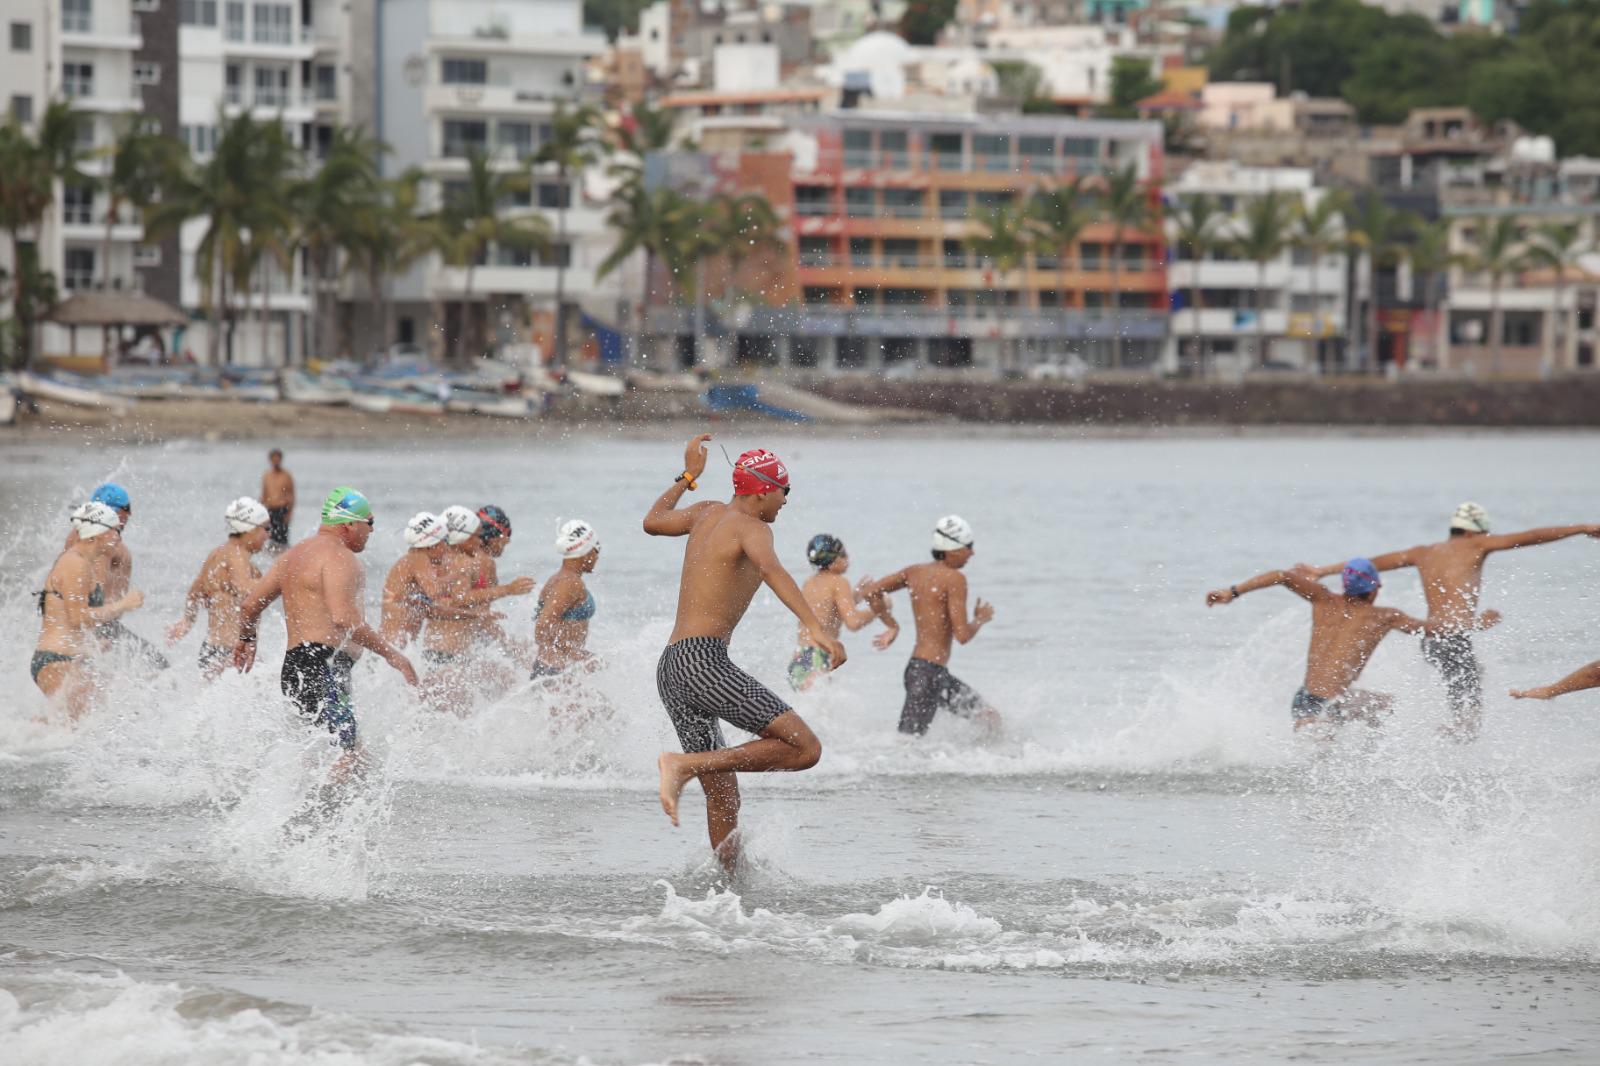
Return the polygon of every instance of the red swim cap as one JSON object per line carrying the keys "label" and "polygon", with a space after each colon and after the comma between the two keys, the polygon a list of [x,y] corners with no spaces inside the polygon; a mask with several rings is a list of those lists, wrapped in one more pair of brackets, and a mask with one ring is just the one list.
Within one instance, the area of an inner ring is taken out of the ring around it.
{"label": "red swim cap", "polygon": [[753,449],[742,454],[734,465],[733,480],[735,495],[759,495],[787,487],[789,483],[787,468],[775,454],[765,449]]}

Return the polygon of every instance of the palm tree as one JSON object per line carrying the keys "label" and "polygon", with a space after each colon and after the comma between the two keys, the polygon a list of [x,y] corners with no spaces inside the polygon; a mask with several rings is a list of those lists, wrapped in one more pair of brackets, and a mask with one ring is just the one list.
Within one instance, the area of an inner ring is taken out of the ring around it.
{"label": "palm tree", "polygon": [[566,364],[568,339],[565,279],[568,266],[567,213],[575,173],[580,174],[597,162],[602,146],[597,134],[599,114],[592,106],[584,105],[570,108],[564,103],[559,103],[551,122],[551,137],[541,145],[533,161],[535,166],[554,166],[561,191],[557,198],[556,263],[556,301],[554,363],[558,366]]}
{"label": "palm tree", "polygon": [[395,179],[381,181],[374,197],[359,206],[351,223],[352,252],[363,262],[369,298],[374,303],[379,349],[387,349],[392,337],[392,301],[390,296],[393,277],[429,254],[437,245],[434,220],[421,211],[421,189],[426,177],[419,168],[411,167]]}
{"label": "palm tree", "polygon": [[1113,367],[1121,368],[1122,363],[1123,341],[1121,325],[1123,242],[1127,231],[1148,229],[1152,223],[1152,210],[1147,188],[1139,179],[1136,166],[1130,165],[1109,173],[1101,195],[1102,215],[1113,226],[1112,265],[1113,332],[1114,336]]}
{"label": "palm tree", "polygon": [[1551,327],[1546,331],[1542,371],[1547,374],[1566,352],[1572,334],[1570,313],[1565,308],[1566,273],[1578,260],[1585,248],[1580,245],[1583,233],[1578,223],[1549,222],[1538,227],[1528,250],[1530,260],[1555,270]]}
{"label": "palm tree", "polygon": [[13,315],[17,321],[15,349],[19,363],[33,356],[35,322],[39,313],[55,301],[55,276],[39,269],[37,250],[22,234],[39,230],[54,200],[55,183],[82,185],[88,182],[79,167],[86,157],[79,135],[85,116],[60,99],[48,105],[31,134],[13,115],[0,130],[0,225],[7,231],[12,251],[12,270],[9,289]]}
{"label": "palm tree", "polygon": [[[1002,308],[1006,289],[1005,282],[1011,271],[1023,266],[1033,247],[1034,230],[1024,210],[1010,203],[1002,203],[995,207],[982,211],[977,218],[978,232],[967,237],[966,244],[981,259],[986,260],[997,276]],[[1016,338],[1011,338],[1012,370],[1019,359],[1019,345]]]}
{"label": "palm tree", "polygon": [[1276,188],[1246,203],[1240,221],[1240,231],[1231,243],[1239,257],[1255,262],[1257,269],[1256,325],[1257,329],[1256,354],[1258,365],[1266,366],[1268,356],[1265,311],[1266,268],[1268,263],[1282,255],[1292,240],[1293,206],[1291,197]]}
{"label": "palm tree", "polygon": [[1054,250],[1056,262],[1058,305],[1063,311],[1066,306],[1066,288],[1065,275],[1073,251],[1083,230],[1096,221],[1095,203],[1086,189],[1083,176],[1074,176],[1070,180],[1036,192],[1027,201],[1027,214],[1040,245]]}
{"label": "palm tree", "polygon": [[695,288],[696,358],[702,358],[703,331],[707,323],[707,303],[710,288],[706,268],[709,261],[720,260],[723,265],[723,292],[726,296],[743,262],[758,252],[782,247],[781,220],[768,200],[758,193],[718,194],[706,200],[690,202],[698,224],[683,240],[696,269],[691,281]]}
{"label": "palm tree", "polygon": [[641,181],[626,183],[615,198],[606,222],[616,235],[616,243],[596,270],[596,280],[602,280],[639,251],[644,254],[639,318],[636,324],[635,354],[640,354],[646,328],[655,262],[659,259],[669,270],[674,296],[681,299],[693,266],[690,256],[691,239],[697,227],[698,211],[695,205],[680,193],[670,188],[646,189]]}
{"label": "palm tree", "polygon": [[626,185],[642,181],[644,161],[649,154],[664,151],[672,146],[676,134],[675,127],[678,115],[677,110],[654,107],[647,102],[641,102],[634,105],[618,126],[616,140],[620,153],[610,167],[611,173]]}
{"label": "palm tree", "polygon": [[1522,246],[1520,230],[1522,221],[1515,215],[1505,214],[1493,218],[1485,217],[1479,219],[1473,238],[1475,246],[1467,255],[1465,264],[1469,270],[1490,275],[1491,285],[1490,346],[1491,374],[1499,374],[1503,345],[1503,315],[1500,303],[1502,284],[1506,275],[1519,272],[1527,265],[1528,255]]}
{"label": "palm tree", "polygon": [[1441,283],[1447,278],[1450,267],[1460,264],[1462,257],[1452,251],[1450,245],[1450,222],[1446,218],[1424,223],[1420,218],[1413,221],[1410,243],[1405,248],[1404,255],[1410,266],[1414,279],[1421,277],[1416,283],[1420,288],[1425,319],[1432,325],[1437,336],[1438,325],[1434,320],[1441,298]]}
{"label": "palm tree", "polygon": [[339,126],[334,128],[326,151],[316,169],[294,187],[294,199],[299,223],[298,242],[304,246],[312,279],[314,322],[311,344],[319,355],[344,345],[330,344],[326,326],[335,316],[327,305],[341,275],[341,257],[356,252],[371,233],[363,228],[368,218],[364,212],[381,204],[383,190],[377,162],[385,147],[359,129]]}
{"label": "palm tree", "polygon": [[1302,199],[1295,206],[1295,229],[1292,240],[1294,246],[1307,254],[1310,259],[1312,314],[1311,327],[1316,364],[1319,370],[1324,368],[1323,319],[1320,297],[1320,263],[1324,256],[1342,248],[1345,242],[1341,230],[1346,197],[1340,190],[1325,191],[1311,207]]}
{"label": "palm tree", "polygon": [[1377,193],[1369,191],[1358,200],[1345,203],[1344,218],[1346,237],[1351,247],[1360,252],[1367,266],[1370,287],[1362,348],[1367,352],[1364,362],[1375,366],[1378,360],[1378,318],[1377,273],[1380,266],[1391,265],[1404,253],[1406,233],[1414,228],[1413,215],[1390,208]]}
{"label": "palm tree", "polygon": [[158,200],[165,180],[182,150],[181,143],[159,132],[142,116],[133,116],[119,129],[114,143],[104,151],[110,161],[103,182],[107,200],[101,258],[106,267],[108,280],[113,230],[124,208],[131,205],[140,209]]}
{"label": "palm tree", "polygon": [[1191,312],[1194,324],[1191,351],[1203,375],[1205,371],[1201,314],[1203,302],[1201,283],[1205,256],[1222,246],[1224,242],[1220,229],[1226,217],[1217,200],[1207,193],[1178,198],[1165,209],[1171,226],[1170,235],[1174,244],[1188,248],[1193,266],[1190,289]]}
{"label": "palm tree", "polygon": [[226,356],[232,362],[236,294],[243,288],[248,304],[252,276],[269,255],[283,263],[296,222],[289,190],[300,160],[281,123],[275,120],[255,121],[247,110],[232,118],[220,113],[218,138],[212,157],[198,163],[183,154],[167,176],[160,200],[146,209],[146,237],[155,241],[175,233],[190,219],[203,218],[207,225],[197,248],[195,271],[210,324],[210,362],[218,363],[223,352],[223,329],[226,325]]}
{"label": "palm tree", "polygon": [[[528,174],[496,171],[486,157],[476,151],[469,157],[467,179],[460,189],[447,199],[437,216],[437,227],[433,232],[438,251],[448,265],[465,269],[465,281],[460,301],[462,326],[458,337],[457,358],[464,360],[467,350],[478,354],[486,341],[487,307],[481,317],[474,313],[473,286],[475,268],[485,259],[491,246],[521,250],[549,247],[549,226],[539,214],[508,214],[505,205],[528,187]],[[478,329],[477,318],[483,317],[483,332]]]}

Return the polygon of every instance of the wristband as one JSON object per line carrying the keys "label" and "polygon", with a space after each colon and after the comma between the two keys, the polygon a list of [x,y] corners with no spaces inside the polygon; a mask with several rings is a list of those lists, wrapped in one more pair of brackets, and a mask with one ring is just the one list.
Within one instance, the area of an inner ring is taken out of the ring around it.
{"label": "wristband", "polygon": [[680,482],[684,482],[690,491],[696,490],[698,486],[696,480],[689,475],[686,470],[675,479],[675,483]]}
{"label": "wristband", "polygon": [[1230,592],[1233,598],[1237,598],[1240,594],[1238,590],[1237,585],[1231,585],[1230,588]]}

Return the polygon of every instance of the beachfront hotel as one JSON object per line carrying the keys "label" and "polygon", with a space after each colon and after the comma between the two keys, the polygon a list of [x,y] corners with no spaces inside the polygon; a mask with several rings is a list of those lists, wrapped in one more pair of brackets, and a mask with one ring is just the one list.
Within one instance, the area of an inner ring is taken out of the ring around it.
{"label": "beachfront hotel", "polygon": [[[697,323],[692,307],[655,306],[649,317],[657,361],[736,363],[827,370],[886,370],[901,364],[1023,372],[1042,364],[1151,367],[1160,355],[1166,327],[1167,292],[1161,226],[1125,231],[1118,246],[1112,225],[1091,221],[1064,258],[1040,253],[1004,273],[970,250],[984,211],[1006,204],[1020,206],[1030,192],[1081,176],[1089,193],[1111,172],[1132,166],[1149,190],[1151,218],[1158,219],[1163,136],[1159,123],[1036,116],[844,110],[818,114],[758,115],[732,101],[726,117],[704,118],[697,127],[703,154],[668,170],[691,184],[711,171],[721,192],[760,192],[777,208],[790,236],[783,252],[731,279],[707,278],[714,307],[725,309],[720,319]],[[1118,361],[1112,335],[1119,327],[1123,341]]]}

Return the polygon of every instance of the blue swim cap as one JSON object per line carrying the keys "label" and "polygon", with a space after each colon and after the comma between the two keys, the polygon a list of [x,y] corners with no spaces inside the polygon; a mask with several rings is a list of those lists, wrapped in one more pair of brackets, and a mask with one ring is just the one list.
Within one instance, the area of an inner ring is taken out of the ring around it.
{"label": "blue swim cap", "polygon": [[115,509],[126,509],[131,511],[131,503],[129,495],[126,489],[117,483],[105,483],[96,488],[91,497],[92,501],[102,503]]}
{"label": "blue swim cap", "polygon": [[1367,595],[1382,586],[1378,571],[1371,560],[1363,557],[1356,557],[1347,561],[1342,572],[1343,589],[1346,596],[1358,596]]}

